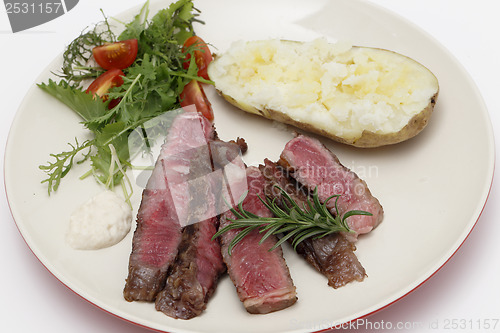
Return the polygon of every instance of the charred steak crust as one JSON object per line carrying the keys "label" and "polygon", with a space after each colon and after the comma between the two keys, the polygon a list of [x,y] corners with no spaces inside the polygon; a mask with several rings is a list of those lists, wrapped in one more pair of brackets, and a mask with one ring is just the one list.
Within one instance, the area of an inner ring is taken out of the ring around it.
{"label": "charred steak crust", "polygon": [[165,282],[167,273],[155,268],[133,266],[129,268],[129,275],[126,282],[128,282],[124,291],[124,299],[130,302],[138,300],[150,301],[154,301],[157,294],[162,289]]}
{"label": "charred steak crust", "polygon": [[327,277],[329,285],[335,289],[343,286],[353,281],[363,281],[366,275],[365,270],[357,258],[354,252],[356,249],[355,245],[347,240],[343,235],[337,233],[318,239],[306,239],[297,246],[297,253],[301,254],[307,261],[321,273]]}
{"label": "charred steak crust", "polygon": [[[346,239],[342,234],[336,233],[320,239],[307,239],[301,242],[297,247],[297,252],[318,271],[327,277],[329,285],[336,289],[353,281],[362,281],[366,275],[365,270],[357,258],[354,252],[356,248],[354,244]],[[258,167],[266,180],[264,192],[267,197],[274,199],[277,204],[283,207],[283,199],[281,193],[276,187],[275,184],[284,190],[301,206],[306,202],[308,196],[304,188],[293,179],[287,175],[284,169],[277,164],[265,158],[264,164]]]}
{"label": "charred steak crust", "polygon": [[211,239],[217,230],[218,222],[216,206],[217,202],[216,194],[221,193],[222,179],[203,177],[210,174],[213,168],[211,158],[207,159],[209,146],[208,145],[198,151],[190,162],[189,178],[193,181],[189,183],[189,218],[190,224],[183,228],[181,241],[179,246],[177,258],[172,266],[170,274],[167,279],[165,288],[157,295],[155,308],[173,318],[190,319],[199,315],[203,312],[209,299],[216,289],[218,279],[225,271],[225,266],[222,259],[219,241]]}
{"label": "charred steak crust", "polygon": [[[158,294],[155,305],[156,309],[173,318],[190,319],[199,315],[204,311],[209,300],[216,288],[218,280],[225,271],[225,266],[223,263],[220,250],[220,246],[217,240],[211,242],[214,244],[208,244],[206,240],[216,232],[215,219],[205,221],[186,226],[183,231],[182,241],[179,247],[179,253],[173,266],[172,271],[168,277],[165,288]],[[200,260],[204,263],[202,268],[199,264]]]}

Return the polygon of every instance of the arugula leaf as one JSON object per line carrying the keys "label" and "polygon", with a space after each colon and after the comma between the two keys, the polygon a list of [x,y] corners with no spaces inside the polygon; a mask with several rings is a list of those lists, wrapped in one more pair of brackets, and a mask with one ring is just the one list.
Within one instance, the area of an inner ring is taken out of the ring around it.
{"label": "arugula leaf", "polygon": [[182,63],[185,57],[180,48],[182,44],[186,39],[194,34],[192,23],[195,15],[191,13],[193,9],[193,4],[191,0],[180,0],[171,4],[168,8],[159,10],[157,14],[152,18],[150,22],[140,21],[147,18],[139,15],[129,24],[119,37],[119,39],[134,38],[138,38],[138,52],[137,59],[141,59],[147,54],[169,64],[170,68],[175,70],[182,69]]}
{"label": "arugula leaf", "polygon": [[95,118],[103,116],[107,111],[107,103],[103,103],[102,99],[95,99],[92,94],[88,94],[77,88],[70,86],[67,81],[62,80],[58,83],[50,79],[49,80],[48,84],[44,83],[38,84],[39,87],[65,104],[82,117],[84,121],[88,122]]}

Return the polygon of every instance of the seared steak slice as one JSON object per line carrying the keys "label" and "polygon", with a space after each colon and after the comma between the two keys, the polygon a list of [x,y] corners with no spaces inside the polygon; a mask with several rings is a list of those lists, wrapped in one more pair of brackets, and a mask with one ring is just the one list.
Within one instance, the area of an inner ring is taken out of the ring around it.
{"label": "seared steak slice", "polygon": [[157,175],[163,173],[164,163],[160,159],[156,164],[155,168],[146,188],[143,192],[142,199],[137,218],[137,227],[134,233],[131,253],[129,261],[129,271],[124,290],[124,296],[127,301],[154,301],[157,293],[163,288],[170,263],[174,260],[181,237],[181,230],[173,204],[170,192],[163,179]]}
{"label": "seared steak slice", "polygon": [[[304,135],[299,135],[287,143],[281,154],[278,164],[287,170],[290,175],[311,192],[317,187],[320,201],[324,202],[330,195],[342,194],[338,201],[339,214],[352,210],[361,210],[371,212],[372,216],[355,215],[348,219],[349,227],[355,232],[345,236],[352,240],[357,240],[357,235],[370,232],[374,228],[383,220],[383,209],[378,200],[372,195],[365,182],[359,178],[356,174],[341,164],[337,157],[319,141]],[[335,200],[331,199],[327,204],[334,213]]]}
{"label": "seared steak slice", "polygon": [[297,246],[297,253],[301,254],[304,258],[320,272],[328,278],[328,285],[334,288],[338,288],[343,286],[352,281],[363,281],[366,274],[365,270],[359,261],[354,252],[356,248],[354,244],[346,239],[341,233],[334,233],[322,238],[316,239],[306,239]]}
{"label": "seared steak slice", "polygon": [[210,297],[216,289],[218,279],[225,272],[225,268],[221,255],[220,246],[217,240],[213,241],[210,239],[216,231],[216,226],[217,218],[213,218],[208,220],[194,224],[186,226],[183,230],[181,243],[179,247],[179,253],[173,266],[171,274],[168,276],[165,288],[159,293],[156,299],[156,309],[173,318],[190,319],[201,314],[205,308]]}
{"label": "seared steak slice", "polygon": [[189,201],[189,223],[183,230],[178,255],[167,279],[166,286],[158,295],[156,299],[156,309],[173,318],[190,319],[202,313],[210,297],[216,289],[217,282],[221,274],[225,272],[225,266],[222,259],[220,246],[218,240],[210,240],[217,230],[218,220],[216,209],[216,193],[220,193],[223,184],[222,177],[213,177],[211,159],[206,159],[208,146],[191,159],[188,185],[190,194]]}
{"label": "seared steak slice", "polygon": [[[329,285],[334,288],[338,288],[352,281],[362,281],[366,275],[365,270],[355,255],[355,245],[349,241],[340,233],[335,233],[319,239],[310,238],[303,241],[297,246],[297,253],[301,254],[314,268],[327,277]],[[266,185],[264,189],[265,195],[270,198],[276,200],[277,204],[283,207],[283,199],[280,191],[276,185],[285,190],[298,205],[302,207],[307,199],[307,193],[297,182],[287,176],[281,167],[267,159],[259,167],[263,175],[266,179]]]}
{"label": "seared steak slice", "polygon": [[[221,236],[222,254],[228,270],[229,275],[235,286],[239,297],[248,313],[262,314],[283,309],[295,303],[297,298],[295,289],[287,266],[284,259],[281,246],[272,251],[268,251],[278,240],[273,236],[266,239],[263,243],[259,244],[262,234],[255,230],[242,239],[233,249],[230,256],[228,252],[229,242],[242,230],[237,229],[226,232]],[[266,182],[257,167],[249,167],[246,171],[246,177],[248,188],[248,193],[243,203],[243,208],[248,211],[260,216],[272,216],[272,214],[259,199],[256,195],[263,195],[263,188]],[[221,215],[221,228],[232,222],[228,220],[236,217],[229,211]]]}
{"label": "seared steak slice", "polygon": [[177,251],[181,238],[181,225],[186,223],[188,209],[187,204],[186,181],[188,177],[190,162],[199,147],[206,146],[208,140],[213,139],[214,133],[212,125],[204,118],[195,113],[185,113],[177,116],[171,125],[152,174],[143,193],[142,199],[137,218],[137,226],[133,238],[132,251],[129,261],[129,271],[124,290],[124,298],[128,301],[154,301],[158,293],[164,287],[168,270],[177,255]]}

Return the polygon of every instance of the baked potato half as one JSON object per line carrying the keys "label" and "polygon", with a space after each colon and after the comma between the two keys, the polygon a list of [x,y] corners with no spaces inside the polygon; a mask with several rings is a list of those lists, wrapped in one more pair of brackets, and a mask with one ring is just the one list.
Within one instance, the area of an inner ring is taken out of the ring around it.
{"label": "baked potato half", "polygon": [[310,42],[300,42],[281,40],[241,41],[233,43],[224,54],[216,54],[207,71],[217,90],[228,102],[245,111],[316,133],[340,142],[358,147],[377,147],[401,142],[413,137],[423,130],[430,118],[438,95],[439,87],[438,81],[431,71],[411,58],[391,51],[375,48],[351,46],[345,43],[332,44],[323,39],[317,39]]}

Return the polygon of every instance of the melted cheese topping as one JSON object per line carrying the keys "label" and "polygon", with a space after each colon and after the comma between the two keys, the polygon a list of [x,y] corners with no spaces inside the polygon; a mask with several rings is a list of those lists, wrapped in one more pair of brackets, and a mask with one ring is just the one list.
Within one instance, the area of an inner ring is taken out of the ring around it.
{"label": "melted cheese topping", "polygon": [[380,134],[396,132],[403,128],[412,117],[424,109],[438,90],[438,82],[432,73],[423,66],[409,58],[393,52],[370,48],[353,47],[345,43],[330,44],[324,39],[319,39],[304,43],[276,40],[245,42],[241,41],[232,44],[228,51],[214,61],[209,68],[210,78],[215,82],[216,88],[237,101],[250,105],[260,110],[265,108],[283,112],[296,121],[303,122],[345,138],[358,138],[364,129]]}

